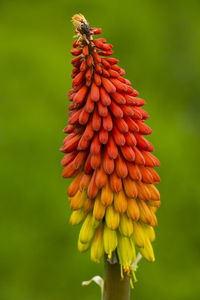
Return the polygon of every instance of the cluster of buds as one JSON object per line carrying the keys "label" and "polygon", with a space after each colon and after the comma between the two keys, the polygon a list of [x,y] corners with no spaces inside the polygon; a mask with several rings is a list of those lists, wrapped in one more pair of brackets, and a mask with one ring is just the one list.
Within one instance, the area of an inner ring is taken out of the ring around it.
{"label": "cluster of buds", "polygon": [[91,28],[83,16],[79,14],[74,16],[72,20],[75,27],[76,37],[71,52],[74,57],[71,62],[73,66],[72,75],[72,88],[68,95],[71,102],[69,109],[69,124],[63,131],[69,134],[64,140],[61,150],[65,155],[62,160],[63,169],[63,177],[68,178],[72,176],[73,180],[68,189],[68,196],[72,213],[69,222],[73,225],[82,223],[78,241],[78,248],[81,253],[90,248],[91,259],[98,263],[105,252],[108,258],[112,258],[113,253],[116,252],[123,272],[130,274],[131,266],[135,262],[137,252],[150,261],[154,261],[154,256],[152,244],[155,238],[154,228],[157,224],[156,211],[160,204],[160,195],[154,184],[159,183],[160,179],[154,168],[159,166],[159,160],[152,154],[153,146],[144,136],[151,134],[151,129],[143,122],[149,117],[146,111],[141,108],[146,102],[138,96],[138,92],[131,87],[131,82],[124,78],[125,72],[118,64],[118,60],[110,57],[113,53],[112,44],[107,44],[104,38],[93,39],[93,35],[102,33],[100,28]]}

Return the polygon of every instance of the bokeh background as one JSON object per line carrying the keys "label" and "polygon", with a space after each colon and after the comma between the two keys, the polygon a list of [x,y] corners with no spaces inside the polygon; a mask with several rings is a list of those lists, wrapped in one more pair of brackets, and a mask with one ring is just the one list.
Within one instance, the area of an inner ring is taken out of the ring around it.
{"label": "bokeh background", "polygon": [[114,45],[115,55],[120,61],[120,66],[126,69],[126,75],[147,102],[146,109],[150,115],[148,123],[154,131],[150,139],[155,147],[155,153],[162,162],[159,172],[162,179],[160,186],[162,205],[158,212],[157,240],[154,245],[156,261],[152,264],[141,260],[137,274],[138,281],[130,299],[197,300],[200,296],[200,185],[199,181],[200,77],[200,0],[170,0],[166,1],[154,0],[101,1],[77,0],[35,0],[23,1],[0,0],[0,171],[0,193],[1,197],[0,212],[1,235],[0,250],[0,300],[61,300],[80,299],[85,300],[100,299],[100,289],[94,284],[88,287],[81,287],[81,281],[89,279],[96,274],[103,275],[103,264],[95,264],[90,261],[88,253],[80,255],[77,250],[78,228],[70,227],[68,220],[70,213],[66,192],[69,181],[62,179],[60,162],[62,155],[59,151],[64,136],[61,130],[67,125],[67,93],[71,86],[70,74],[72,69],[70,51],[73,40],[73,28],[70,20],[73,14],[80,12],[84,14],[92,26],[103,27],[103,36]]}

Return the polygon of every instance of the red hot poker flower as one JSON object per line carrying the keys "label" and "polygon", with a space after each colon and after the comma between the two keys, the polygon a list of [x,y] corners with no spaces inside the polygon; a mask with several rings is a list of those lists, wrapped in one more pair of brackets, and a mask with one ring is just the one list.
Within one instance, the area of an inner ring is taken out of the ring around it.
{"label": "red hot poker flower", "polygon": [[69,107],[69,124],[63,131],[69,134],[64,140],[61,150],[65,155],[62,160],[64,178],[74,178],[68,189],[70,206],[73,211],[70,220],[71,225],[78,224],[83,222],[78,239],[78,248],[82,253],[91,247],[91,259],[98,263],[105,252],[110,259],[116,249],[122,269],[130,275],[131,266],[136,258],[136,248],[148,261],[154,261],[153,249],[151,243],[155,238],[154,228],[157,224],[156,211],[160,204],[160,196],[155,184],[159,183],[160,179],[154,168],[160,164],[157,158],[152,154],[153,146],[144,136],[151,134],[151,130],[144,122],[149,116],[142,106],[146,104],[144,100],[138,97],[138,92],[131,86],[131,82],[124,78],[125,72],[118,64],[118,60],[109,56],[113,54],[112,45],[107,43],[105,38],[93,39],[93,36],[101,33],[101,28],[91,28],[82,14],[72,17],[77,39],[74,41],[71,53],[74,57],[71,62],[73,66],[72,75],[72,88],[68,93],[71,103]]}

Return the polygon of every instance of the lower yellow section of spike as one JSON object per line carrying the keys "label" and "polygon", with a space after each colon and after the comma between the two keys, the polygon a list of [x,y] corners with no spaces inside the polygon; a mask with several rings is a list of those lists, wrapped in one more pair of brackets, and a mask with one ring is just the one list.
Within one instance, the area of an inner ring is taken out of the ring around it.
{"label": "lower yellow section of spike", "polygon": [[126,198],[125,193],[121,192],[117,194],[110,191],[110,187],[107,183],[99,194],[98,193],[95,199],[89,199],[85,190],[77,192],[74,196],[69,198],[71,206],[74,210],[70,218],[70,223],[74,225],[82,223],[79,235],[78,244],[78,249],[80,252],[84,252],[90,249],[90,256],[92,261],[96,262],[100,262],[105,252],[110,260],[114,251],[117,252],[121,270],[121,277],[123,280],[125,274],[131,277],[132,275],[131,284],[133,288],[133,282],[136,282],[135,272],[136,268],[131,266],[135,263],[137,254],[139,253],[147,260],[151,262],[155,260],[153,248],[151,243],[155,240],[155,232],[151,223],[155,215],[156,207],[150,206],[147,201],[130,198]]}

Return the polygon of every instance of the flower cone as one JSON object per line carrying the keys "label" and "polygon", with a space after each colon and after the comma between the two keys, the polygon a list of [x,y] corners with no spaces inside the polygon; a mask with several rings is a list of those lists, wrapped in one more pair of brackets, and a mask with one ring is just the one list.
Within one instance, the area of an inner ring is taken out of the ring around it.
{"label": "flower cone", "polygon": [[118,64],[119,61],[111,56],[113,54],[112,45],[107,43],[105,38],[94,39],[95,35],[101,34],[101,28],[91,28],[82,14],[74,16],[72,21],[75,27],[76,36],[71,53],[74,57],[71,62],[73,66],[72,75],[72,88],[68,93],[70,103],[69,110],[69,120],[64,132],[69,134],[64,140],[61,150],[65,155],[62,160],[64,178],[74,178],[68,189],[70,206],[73,211],[69,222],[73,225],[82,223],[78,241],[78,249],[82,252],[90,249],[91,253],[90,258],[98,263],[105,252],[110,259],[115,250],[123,271],[130,275],[131,266],[135,260],[137,251],[149,261],[154,261],[153,249],[151,244],[155,238],[154,228],[157,224],[156,211],[160,204],[160,195],[155,185],[161,180],[154,168],[160,165],[159,161],[152,153],[153,147],[146,137],[152,132],[150,127],[145,124],[145,120],[150,116],[142,107],[147,103],[142,99],[138,97],[138,92],[131,86],[131,82],[124,78],[125,72]]}

